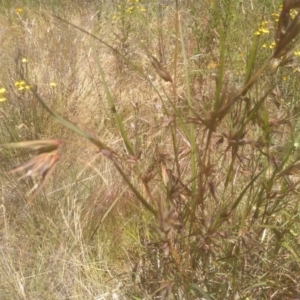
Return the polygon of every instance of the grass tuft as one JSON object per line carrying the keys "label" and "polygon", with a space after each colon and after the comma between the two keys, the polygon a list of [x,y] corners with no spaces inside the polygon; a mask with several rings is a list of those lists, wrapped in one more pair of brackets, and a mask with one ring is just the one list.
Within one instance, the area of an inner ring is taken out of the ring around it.
{"label": "grass tuft", "polygon": [[205,299],[298,299],[300,294],[299,184],[300,152],[298,89],[299,73],[299,1],[283,0],[281,8],[278,1],[204,1],[201,5],[196,1],[155,1],[151,0],[83,1],[39,2],[32,0],[15,3],[3,0],[0,10],[0,63],[3,67],[0,73],[0,161],[1,184],[0,223],[0,294],[2,299]]}

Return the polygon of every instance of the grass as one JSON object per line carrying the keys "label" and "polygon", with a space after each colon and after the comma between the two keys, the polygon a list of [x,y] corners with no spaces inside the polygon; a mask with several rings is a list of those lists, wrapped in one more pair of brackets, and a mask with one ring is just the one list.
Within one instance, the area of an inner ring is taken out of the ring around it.
{"label": "grass", "polygon": [[198,1],[112,1],[86,1],[86,5],[78,1],[20,1],[15,3],[3,0],[1,4],[0,63],[3,67],[0,73],[0,157],[1,161],[0,252],[0,299],[284,299],[300,299],[299,272],[299,113],[297,82],[299,78],[299,5],[294,1],[204,1],[200,7]]}

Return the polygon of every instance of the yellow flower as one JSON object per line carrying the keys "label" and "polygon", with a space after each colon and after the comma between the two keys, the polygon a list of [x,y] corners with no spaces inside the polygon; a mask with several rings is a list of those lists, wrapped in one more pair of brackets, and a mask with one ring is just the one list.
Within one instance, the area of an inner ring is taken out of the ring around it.
{"label": "yellow flower", "polygon": [[21,81],[16,81],[14,84],[17,88],[20,92],[21,91],[25,89],[28,90],[31,88],[28,84],[27,86],[26,83],[24,80],[19,80]]}
{"label": "yellow flower", "polygon": [[15,84],[16,88],[17,87],[25,85],[25,81],[23,80],[19,81],[16,81]]}
{"label": "yellow flower", "polygon": [[16,8],[15,11],[18,15],[23,12],[23,9],[21,8]]}
{"label": "yellow flower", "polygon": [[0,102],[2,102],[6,101],[6,97],[4,95],[6,91],[6,89],[4,88],[0,88]]}
{"label": "yellow flower", "polygon": [[261,28],[260,31],[262,33],[269,33],[269,30],[265,29],[266,28]]}
{"label": "yellow flower", "polygon": [[295,51],[294,54],[296,56],[300,56],[300,51]]}
{"label": "yellow flower", "polygon": [[51,82],[50,85],[52,87],[56,87],[58,85],[54,82]]}
{"label": "yellow flower", "polygon": [[27,58],[22,58],[22,63],[27,63],[28,62]]}
{"label": "yellow flower", "polygon": [[140,10],[141,12],[145,12],[147,10],[145,8],[141,8]]}
{"label": "yellow flower", "polygon": [[214,62],[211,62],[207,67],[207,69],[212,69],[218,66],[218,64]]}
{"label": "yellow flower", "polygon": [[290,11],[290,15],[293,20],[296,16],[297,14],[297,11],[294,9],[293,9],[291,10]]}
{"label": "yellow flower", "polygon": [[264,27],[268,24],[268,21],[263,21],[260,25],[259,29],[257,31],[256,30],[254,34],[258,36],[262,34],[266,34],[269,33],[269,30]]}

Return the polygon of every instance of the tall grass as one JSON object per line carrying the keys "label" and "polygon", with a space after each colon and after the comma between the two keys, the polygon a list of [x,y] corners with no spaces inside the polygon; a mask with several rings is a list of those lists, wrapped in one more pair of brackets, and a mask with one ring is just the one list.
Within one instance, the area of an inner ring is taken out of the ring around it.
{"label": "tall grass", "polygon": [[1,299],[231,299],[300,299],[299,272],[299,129],[297,99],[299,18],[297,1],[285,0],[280,8],[280,1],[258,1],[237,3],[233,1],[203,1],[202,6],[196,1],[118,1],[91,2],[85,6],[67,1],[62,3],[22,2],[16,7],[3,1],[1,22],[3,26],[0,62],[5,66],[0,74],[1,136],[1,265],[0,289]]}

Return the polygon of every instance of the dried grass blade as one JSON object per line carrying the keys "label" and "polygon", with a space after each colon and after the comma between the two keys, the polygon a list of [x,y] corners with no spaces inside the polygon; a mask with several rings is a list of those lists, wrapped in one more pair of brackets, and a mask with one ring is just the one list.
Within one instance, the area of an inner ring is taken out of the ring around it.
{"label": "dried grass blade", "polygon": [[31,150],[46,152],[52,151],[58,149],[58,148],[62,143],[62,141],[58,140],[37,140],[33,141],[26,141],[22,142],[12,143],[1,144],[0,147],[9,148],[27,148]]}

